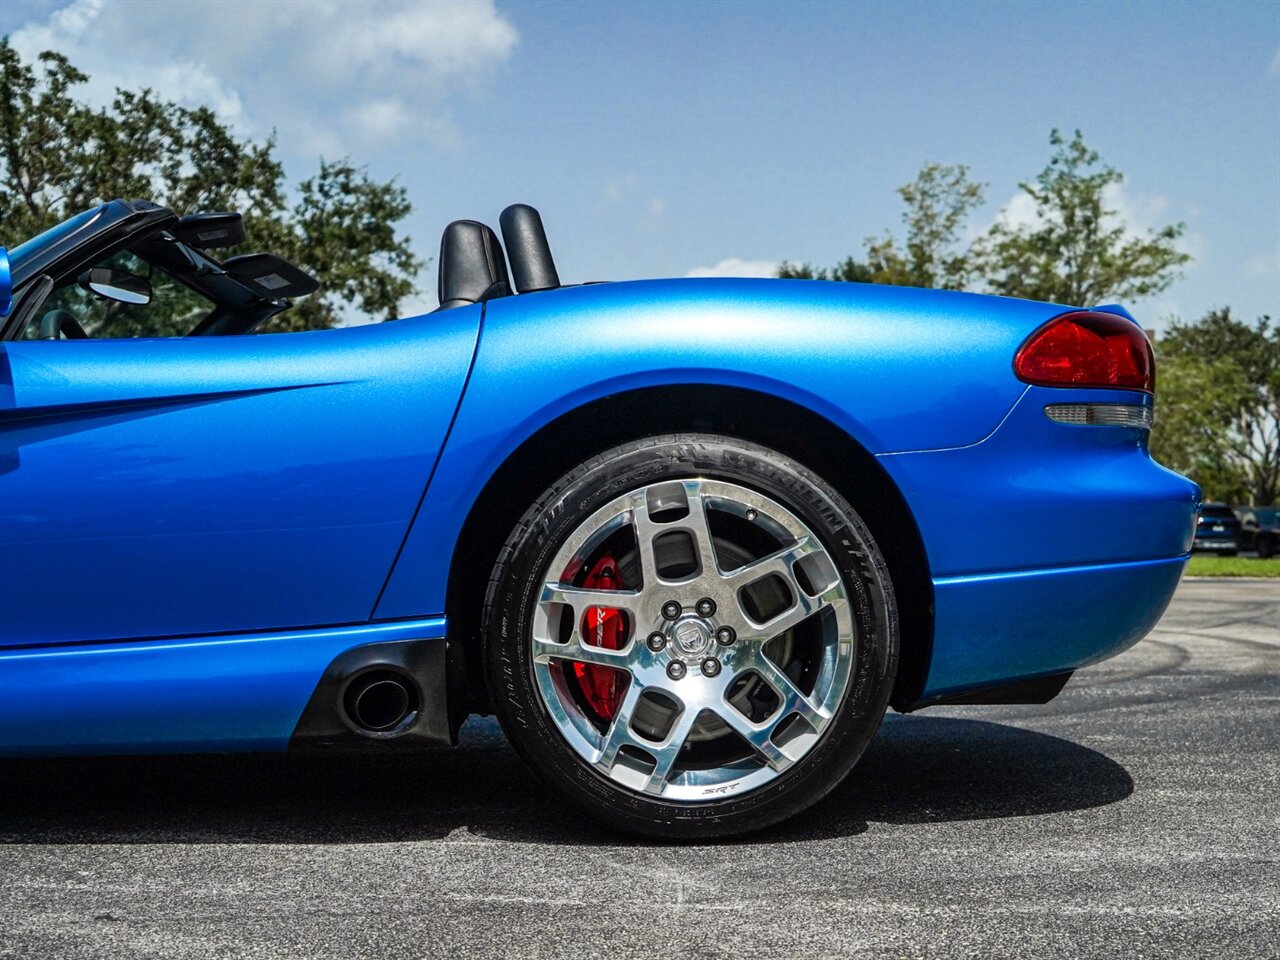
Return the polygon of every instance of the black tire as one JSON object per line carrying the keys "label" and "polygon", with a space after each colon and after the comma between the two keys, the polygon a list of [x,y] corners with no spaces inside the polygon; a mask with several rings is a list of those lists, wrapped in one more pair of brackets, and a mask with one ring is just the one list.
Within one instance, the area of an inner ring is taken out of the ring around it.
{"label": "black tire", "polygon": [[1271,557],[1275,552],[1275,542],[1269,537],[1264,538],[1259,538],[1257,544],[1257,554],[1259,559],[1266,559]]}
{"label": "black tire", "polygon": [[[894,681],[899,651],[898,616],[888,567],[867,528],[854,509],[834,488],[802,465],[777,452],[743,440],[711,435],[683,434],[652,437],[623,444],[577,466],[546,490],[522,517],[500,553],[488,586],[482,623],[486,677],[496,714],[511,743],[537,776],[572,805],[603,822],[633,833],[670,838],[704,838],[740,834],[771,826],[810,807],[840,783],[861,756],[883,717]],[[842,699],[816,742],[799,761],[756,790],[724,799],[676,802],[633,791],[596,771],[570,748],[549,713],[534,679],[531,632],[539,591],[554,555],[587,517],[620,495],[656,482],[693,478],[726,481],[774,499],[804,522],[824,544],[846,590],[856,630],[852,667]]]}

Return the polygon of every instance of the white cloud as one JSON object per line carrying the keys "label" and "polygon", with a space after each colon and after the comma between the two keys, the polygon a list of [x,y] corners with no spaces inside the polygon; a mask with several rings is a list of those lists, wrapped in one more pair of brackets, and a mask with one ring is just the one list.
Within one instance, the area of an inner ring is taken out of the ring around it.
{"label": "white cloud", "polygon": [[739,258],[726,258],[711,266],[697,267],[690,270],[684,275],[688,277],[760,277],[765,278],[776,277],[779,263],[771,260],[750,260]]}
{"label": "white cloud", "polygon": [[398,130],[404,129],[407,124],[411,123],[412,119],[404,103],[392,97],[371,100],[355,111],[351,111],[351,117],[354,122],[359,123],[367,136],[378,138],[394,137]]}
{"label": "white cloud", "polygon": [[1015,230],[1024,227],[1035,227],[1040,225],[1042,221],[1032,197],[1020,189],[998,213],[995,218],[994,223],[998,223]]}
{"label": "white cloud", "polygon": [[605,182],[601,188],[597,208],[614,205],[630,198],[638,191],[640,184],[639,178],[631,174],[616,177]]}
{"label": "white cloud", "polygon": [[667,206],[666,198],[648,192],[641,178],[633,174],[622,174],[602,183],[595,205],[596,216],[629,217],[639,228],[650,231],[657,230],[664,223]]}
{"label": "white cloud", "polygon": [[85,94],[96,103],[109,103],[114,87],[148,87],[185,105],[207,105],[242,132],[260,135],[275,128],[283,145],[302,151],[346,152],[357,145],[362,158],[376,153],[379,142],[399,146],[424,138],[446,146],[458,140],[448,105],[458,94],[475,94],[496,68],[510,57],[520,37],[490,0],[312,0],[308,3],[169,0],[142,2],[77,0],[10,32],[12,45],[29,61],[44,49],[57,49],[93,78]]}
{"label": "white cloud", "polygon": [[55,11],[43,22],[30,22],[10,34],[11,45],[30,63],[42,52],[50,49],[67,55],[73,64],[91,77],[81,94],[92,103],[105,106],[112,101],[117,87],[135,89],[147,86],[185,106],[210,106],[225,123],[244,125],[243,108],[239,95],[205,66],[186,57],[159,60],[119,56],[119,49],[98,39],[112,32],[109,22],[113,11],[104,0],[75,0],[71,4]]}
{"label": "white cloud", "polygon": [[1253,257],[1246,264],[1246,272],[1251,276],[1258,277],[1280,272],[1280,244],[1278,244],[1274,252]]}
{"label": "white cloud", "polygon": [[[1112,184],[1105,189],[1103,195],[1104,205],[1115,212],[1115,218],[1127,227],[1126,233],[1131,237],[1144,236],[1150,231],[1160,229],[1179,218],[1169,213],[1169,198],[1159,194],[1131,194],[1125,189],[1124,184]],[[1187,230],[1175,241],[1174,248],[1192,257],[1191,269],[1206,256],[1206,245],[1202,234]]]}

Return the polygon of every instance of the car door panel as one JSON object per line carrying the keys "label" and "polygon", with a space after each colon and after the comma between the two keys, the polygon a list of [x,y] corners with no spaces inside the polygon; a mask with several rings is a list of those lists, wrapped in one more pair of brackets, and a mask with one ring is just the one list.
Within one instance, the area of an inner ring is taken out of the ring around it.
{"label": "car door panel", "polygon": [[418,503],[456,408],[473,355],[480,317],[478,306],[391,324],[289,335],[96,341],[17,342],[3,345],[0,361],[0,588],[0,646],[21,646],[357,623],[368,619]]}

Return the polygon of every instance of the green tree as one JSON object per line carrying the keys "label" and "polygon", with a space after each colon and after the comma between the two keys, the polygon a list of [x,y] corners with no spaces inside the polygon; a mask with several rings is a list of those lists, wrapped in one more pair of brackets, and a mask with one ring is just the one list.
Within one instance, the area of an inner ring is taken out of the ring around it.
{"label": "green tree", "polygon": [[902,215],[905,231],[905,243],[901,246],[892,234],[864,239],[865,259],[860,261],[850,257],[829,269],[784,262],[779,269],[779,277],[797,279],[823,279],[945,289],[963,289],[971,282],[972,260],[968,251],[960,249],[960,235],[971,211],[983,201],[984,185],[969,180],[969,168],[962,165],[950,166],[930,163],[922,168],[914,181],[898,189],[906,207]]}
{"label": "green tree", "polygon": [[[396,317],[400,303],[414,292],[414,277],[422,266],[398,227],[411,209],[404,189],[393,181],[377,182],[348,159],[321,163],[319,171],[299,184],[291,204],[273,136],[260,144],[236,136],[207,108],[190,109],[158,98],[151,90],[118,90],[110,108],[94,108],[77,98],[77,89],[89,79],[58,52],[43,52],[35,65],[24,62],[6,39],[0,39],[0,225],[9,244],[20,242],[82,210],[112,198],[149,199],[183,213],[211,210],[236,210],[244,215],[247,236],[246,251],[219,251],[222,256],[261,248],[285,257],[319,277],[322,289],[272,321],[276,330],[332,327],[350,308],[372,316]],[[172,295],[175,333],[189,307],[181,292]],[[127,317],[111,330],[117,335],[128,331]]]}
{"label": "green tree", "polygon": [[913,182],[898,189],[904,201],[905,242],[901,247],[891,234],[865,239],[863,260],[850,257],[830,269],[784,262],[778,272],[780,277],[880,283],[948,289],[972,289],[1017,297],[1086,306],[1116,301],[1130,302],[1164,291],[1191,257],[1175,246],[1186,227],[1177,222],[1136,238],[1103,196],[1109,187],[1123,182],[1123,175],[1087,146],[1078,130],[1069,142],[1055,129],[1049,137],[1054,152],[1046,168],[1031,182],[1020,183],[1020,189],[1031,199],[1035,214],[1032,224],[996,224],[967,247],[960,242],[970,215],[982,204],[985,185],[970,180],[968,167],[927,164]]}
{"label": "green tree", "polygon": [[1221,308],[1192,323],[1174,322],[1157,344],[1159,384],[1156,426],[1152,435],[1152,452],[1159,460],[1197,480],[1205,490],[1206,498],[1271,505],[1280,493],[1280,330],[1265,316],[1252,325],[1233,318],[1229,308]]}
{"label": "green tree", "polygon": [[1108,209],[1104,195],[1108,187],[1123,182],[1124,176],[1086,145],[1079,129],[1069,142],[1055,129],[1049,139],[1056,152],[1034,182],[1021,182],[1020,189],[1032,200],[1036,216],[1033,224],[995,224],[974,250],[975,267],[985,278],[987,288],[996,294],[1082,306],[1118,301],[1129,302],[1165,291],[1191,257],[1175,247],[1185,228],[1182,222],[1166,226],[1140,237],[1131,236],[1114,209]]}

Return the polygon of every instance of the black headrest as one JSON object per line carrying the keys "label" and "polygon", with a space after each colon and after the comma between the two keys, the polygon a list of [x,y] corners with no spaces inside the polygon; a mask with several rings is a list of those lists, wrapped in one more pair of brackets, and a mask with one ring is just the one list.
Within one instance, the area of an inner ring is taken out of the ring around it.
{"label": "black headrest", "polygon": [[557,288],[560,283],[540,216],[536,209],[524,204],[515,204],[506,208],[500,216],[500,225],[518,292],[524,293]]}
{"label": "black headrest", "polygon": [[473,304],[508,295],[511,291],[503,252],[495,234],[489,227],[476,221],[460,220],[449,224],[442,237],[438,275],[439,279],[438,292],[441,309]]}

